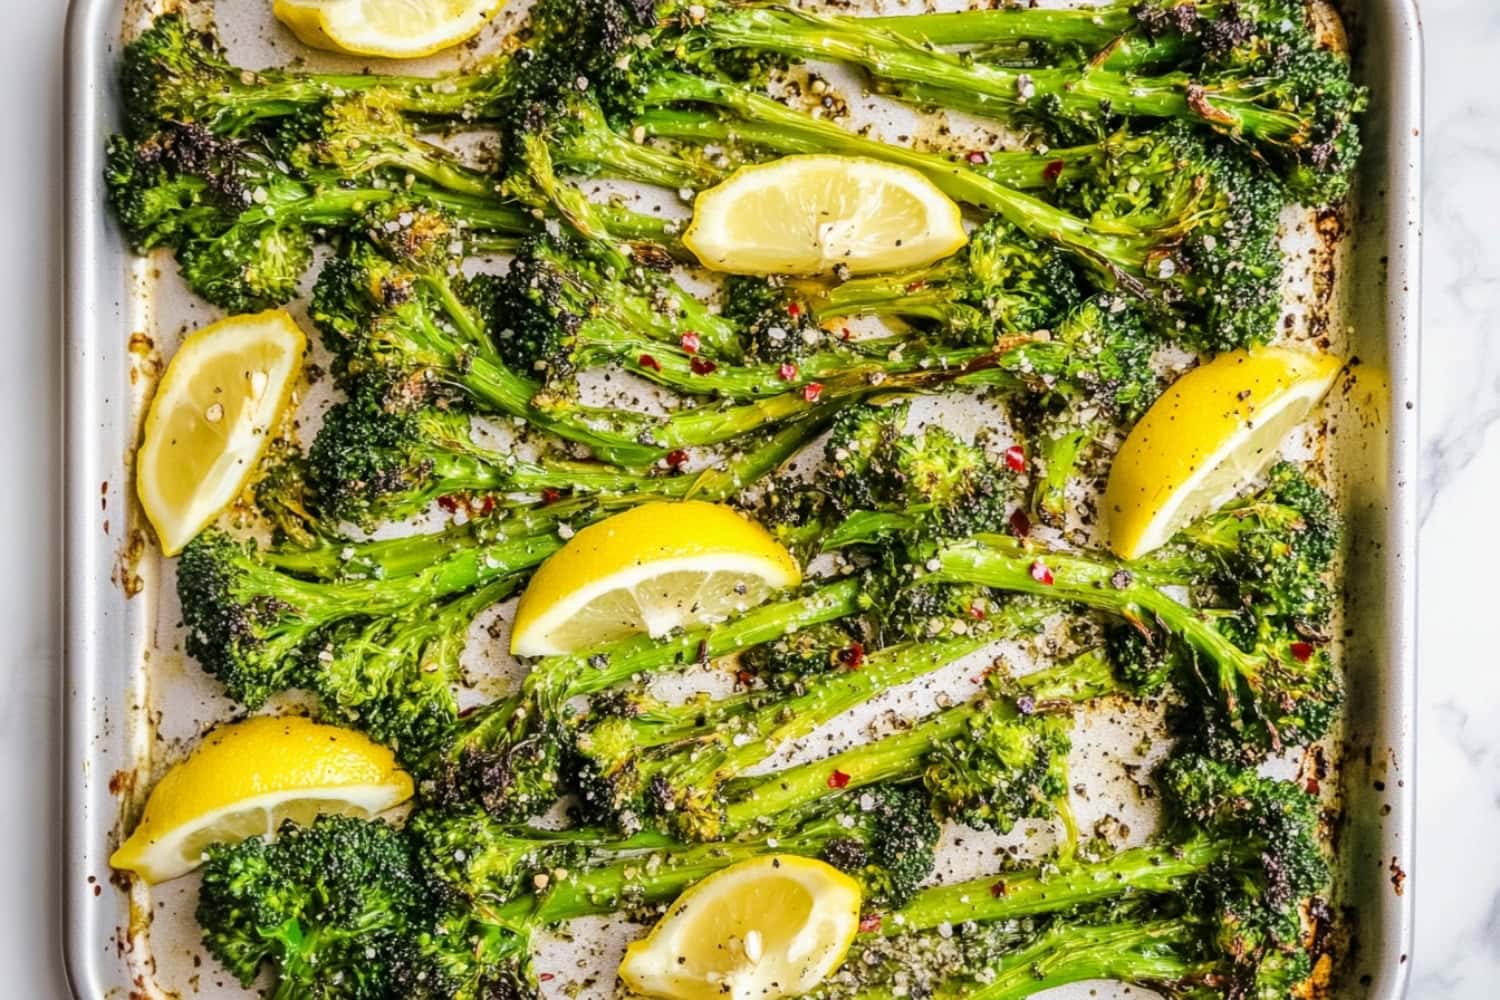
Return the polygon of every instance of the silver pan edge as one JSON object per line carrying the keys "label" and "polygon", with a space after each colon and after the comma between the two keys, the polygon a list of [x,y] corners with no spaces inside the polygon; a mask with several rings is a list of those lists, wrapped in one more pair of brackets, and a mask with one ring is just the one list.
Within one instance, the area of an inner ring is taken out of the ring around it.
{"label": "silver pan edge", "polygon": [[[1406,992],[1412,937],[1416,655],[1417,408],[1420,308],[1422,51],[1419,15],[1414,0],[1352,0],[1344,5],[1360,78],[1372,87],[1358,200],[1351,213],[1353,282],[1349,313],[1363,402],[1358,428],[1361,462],[1341,470],[1352,544],[1347,575],[1351,697],[1347,708],[1341,870],[1357,943],[1338,995],[1349,1000],[1399,1000]],[[117,581],[131,485],[126,457],[135,440],[126,338],[133,261],[107,214],[102,181],[104,140],[118,121],[113,81],[124,0],[71,0],[66,39],[64,332],[65,513],[64,517],[63,834],[57,860],[64,898],[64,960],[73,995],[82,998],[128,997],[132,990],[117,934],[131,919],[127,897],[109,885],[108,844],[120,810],[112,780],[135,762],[125,717],[142,689],[126,665],[142,663],[150,621],[147,599],[129,599]]]}

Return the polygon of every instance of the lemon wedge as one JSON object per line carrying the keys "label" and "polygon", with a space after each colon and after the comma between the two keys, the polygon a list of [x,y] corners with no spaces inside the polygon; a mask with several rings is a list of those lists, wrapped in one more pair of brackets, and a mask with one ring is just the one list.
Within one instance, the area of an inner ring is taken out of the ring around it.
{"label": "lemon wedge", "polygon": [[511,640],[512,653],[524,656],[556,655],[642,633],[660,637],[678,628],[719,621],[763,602],[774,592],[800,584],[801,572],[796,560],[759,525],[728,507],[700,501],[646,503],[582,529],[539,568],[518,604]]}
{"label": "lemon wedge", "polygon": [[305,44],[317,48],[350,54],[397,58],[425,57],[473,37],[502,6],[503,0],[276,0],[273,13]]}
{"label": "lemon wedge", "polygon": [[113,868],[132,871],[152,884],[176,878],[198,867],[209,844],[238,841],[254,836],[271,837],[287,818],[303,826],[325,812],[370,818],[407,800],[413,793],[412,779],[398,767],[391,751],[350,730],[317,724],[300,717],[261,717],[214,729],[186,759],[169,770],[152,791],[136,829],[109,860]]}
{"label": "lemon wedge", "polygon": [[166,554],[173,556],[243,490],[272,436],[299,373],[307,340],[288,313],[281,309],[258,314],[232,317],[188,335],[165,370],[146,417],[143,440],[136,457],[137,494]]}
{"label": "lemon wedge", "polygon": [[711,875],[684,892],[646,938],[630,945],[618,973],[626,986],[637,994],[669,1000],[770,1000],[809,992],[841,964],[857,931],[862,894],[858,882],[824,862],[795,856],[775,855],[748,859]]}
{"label": "lemon wedge", "polygon": [[853,274],[895,270],[924,265],[952,254],[967,242],[959,207],[922,174],[910,168],[866,158],[825,155],[800,155],[741,168],[720,184],[701,193],[695,200],[693,218],[682,240],[705,267],[730,273],[810,275],[828,274],[841,265]]}
{"label": "lemon wedge", "polygon": [[1164,544],[1181,528],[1245,482],[1265,470],[1285,436],[1308,415],[1328,391],[1343,363],[1333,356],[1285,348],[1262,348],[1224,353],[1184,375],[1168,388],[1133,428],[1114,459],[1104,497],[1111,549],[1122,558],[1134,559]]}

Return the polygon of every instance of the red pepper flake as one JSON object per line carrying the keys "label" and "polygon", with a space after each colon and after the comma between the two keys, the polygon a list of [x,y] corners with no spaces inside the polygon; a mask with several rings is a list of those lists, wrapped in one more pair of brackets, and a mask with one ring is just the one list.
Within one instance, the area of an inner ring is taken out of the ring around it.
{"label": "red pepper flake", "polygon": [[798,374],[798,367],[794,363],[788,362],[783,362],[778,369],[778,377],[785,381],[792,381],[796,379]]}
{"label": "red pepper flake", "polygon": [[641,354],[637,362],[641,368],[648,368],[660,372],[661,370],[661,365],[654,357],[648,354]]}
{"label": "red pepper flake", "polygon": [[844,342],[848,342],[851,340],[853,335],[849,327],[842,327],[840,331],[840,340]]}
{"label": "red pepper flake", "polygon": [[926,279],[920,279],[909,282],[905,287],[905,291],[910,294],[921,290],[925,288],[927,284]]}
{"label": "red pepper flake", "polygon": [[1064,161],[1060,159],[1051,161],[1045,165],[1043,172],[1043,178],[1046,183],[1051,184],[1056,183],[1060,176],[1065,166]]}
{"label": "red pepper flake", "polygon": [[870,933],[880,930],[882,923],[882,915],[878,913],[871,913],[863,916],[859,922],[858,929],[861,933]]}
{"label": "red pepper flake", "polygon": [[437,505],[445,512],[451,514],[457,513],[460,508],[461,501],[459,497],[455,495],[444,495],[437,498]]}
{"label": "red pepper flake", "polygon": [[801,317],[802,309],[801,305],[795,301],[789,301],[786,307],[787,313],[793,318]]}
{"label": "red pepper flake", "polygon": [[471,513],[480,516],[486,516],[492,513],[496,506],[496,501],[494,495],[486,494],[476,502],[471,502],[470,507]]}
{"label": "red pepper flake", "polygon": [[1013,445],[1005,450],[1003,457],[1006,465],[1011,471],[1019,473],[1026,471],[1027,465],[1024,449],[1019,445]]}
{"label": "red pepper flake", "polygon": [[850,645],[839,651],[837,655],[839,662],[846,668],[850,670],[858,670],[862,665],[865,655],[865,650],[861,642],[853,641]]}
{"label": "red pepper flake", "polygon": [[736,677],[737,683],[742,686],[748,687],[753,682],[753,677],[751,673],[745,670],[737,671]]}
{"label": "red pepper flake", "polygon": [[829,774],[827,781],[827,786],[832,789],[844,789],[850,783],[850,775],[839,770],[835,770]]}
{"label": "red pepper flake", "polygon": [[561,497],[561,490],[549,487],[543,489],[541,493],[542,500],[544,504],[551,504],[557,502]]}
{"label": "red pepper flake", "polygon": [[701,340],[698,334],[693,331],[684,331],[680,337],[680,344],[683,350],[690,354],[695,354],[700,350],[701,344]]}
{"label": "red pepper flake", "polygon": [[1310,795],[1318,795],[1320,791],[1320,784],[1318,778],[1314,777],[1308,777],[1305,782],[1304,787],[1306,792]]}
{"label": "red pepper flake", "polygon": [[665,456],[665,460],[669,467],[675,470],[678,469],[687,462],[689,457],[686,451],[679,449],[670,452]]}
{"label": "red pepper flake", "polygon": [[1291,643],[1290,650],[1293,656],[1300,662],[1307,663],[1314,653],[1314,648],[1310,643],[1299,641]]}
{"label": "red pepper flake", "polygon": [[990,888],[991,895],[995,898],[1000,898],[1008,895],[1008,887],[1006,882],[1002,880],[993,884]]}
{"label": "red pepper flake", "polygon": [[699,375],[706,375],[712,373],[717,369],[717,365],[713,362],[705,358],[697,357],[693,357],[690,362],[690,367],[693,373]]}
{"label": "red pepper flake", "polygon": [[984,165],[990,163],[990,157],[987,152],[980,150],[975,150],[967,153],[966,158],[969,163],[975,165]]}
{"label": "red pepper flake", "polygon": [[539,974],[538,979],[541,982],[547,982],[551,981],[555,978],[554,974],[545,972]]}
{"label": "red pepper flake", "polygon": [[1028,515],[1023,509],[1017,508],[1009,517],[1008,521],[1013,535],[1019,538],[1024,538],[1028,537],[1032,526]]}
{"label": "red pepper flake", "polygon": [[811,382],[803,387],[803,395],[805,400],[809,403],[815,403],[820,397],[824,387],[820,382]]}
{"label": "red pepper flake", "polygon": [[1029,568],[1029,574],[1033,580],[1044,585],[1049,586],[1053,584],[1054,580],[1053,574],[1049,567],[1040,560],[1035,560]]}
{"label": "red pepper flake", "polygon": [[984,621],[987,617],[987,613],[984,607],[977,603],[969,605],[968,613],[971,618],[977,621]]}

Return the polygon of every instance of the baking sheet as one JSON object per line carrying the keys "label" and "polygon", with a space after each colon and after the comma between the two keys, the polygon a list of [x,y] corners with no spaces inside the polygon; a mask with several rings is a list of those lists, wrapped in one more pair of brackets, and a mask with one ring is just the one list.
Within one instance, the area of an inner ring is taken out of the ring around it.
{"label": "baking sheet", "polygon": [[[183,333],[218,316],[182,289],[169,256],[140,260],[125,251],[104,206],[101,148],[116,119],[112,77],[122,37],[152,11],[132,0],[75,0],[70,13],[67,312],[67,722],[65,880],[69,973],[79,997],[238,996],[244,992],[196,947],[193,877],[131,894],[113,880],[105,860],[154,780],[209,726],[234,710],[181,650],[171,564],[160,560],[131,498],[130,455],[154,378]],[[1345,763],[1327,793],[1342,818],[1336,828],[1340,891],[1353,941],[1336,996],[1392,998],[1401,994],[1410,929],[1411,733],[1414,553],[1413,522],[1420,53],[1415,10],[1402,0],[1369,0],[1346,11],[1359,71],[1374,93],[1365,123],[1367,151],[1355,201],[1341,214],[1287,213],[1293,340],[1316,340],[1356,361],[1336,392],[1324,424],[1288,442],[1291,452],[1323,462],[1349,519],[1344,661],[1350,682],[1344,737],[1327,748],[1328,759]],[[1084,713],[1075,732],[1074,781],[1088,789],[1074,801],[1084,831],[1109,814],[1122,821],[1109,832],[1123,844],[1146,838],[1153,823],[1123,766],[1153,760],[1151,713],[1111,705]],[[310,55],[273,24],[263,0],[223,0],[186,7],[194,18],[214,18],[235,62],[260,67]],[[601,985],[583,995],[607,995],[610,969],[629,928],[602,917],[573,924],[573,939],[552,941],[541,953],[538,970],[553,972],[552,990],[592,977]],[[816,756],[872,723],[929,710],[938,690],[962,697],[974,664],[961,662],[813,736],[794,750]],[[971,834],[945,844],[940,863],[945,878],[992,869],[992,851],[1008,847],[1034,853],[1050,843],[1045,826],[1032,838],[1024,824],[1007,838]],[[515,673],[493,642],[475,641],[465,660],[480,689],[494,691]],[[895,136],[913,127],[854,87],[840,87],[856,115]],[[515,5],[468,50],[431,60],[418,71],[440,70],[494,46],[520,14]],[[925,399],[921,408],[948,424],[988,422],[989,413]],[[1144,991],[1080,985],[1055,992],[1058,997],[1142,995]],[[316,425],[321,396],[314,387],[302,399],[308,432]],[[1017,645],[1002,652],[1023,671],[1038,650]],[[711,687],[718,678],[702,675],[686,682]]]}

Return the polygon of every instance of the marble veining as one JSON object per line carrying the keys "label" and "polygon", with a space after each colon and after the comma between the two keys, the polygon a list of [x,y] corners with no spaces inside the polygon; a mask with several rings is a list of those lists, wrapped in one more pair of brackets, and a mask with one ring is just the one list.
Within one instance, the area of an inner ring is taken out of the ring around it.
{"label": "marble veining", "polygon": [[1497,548],[1491,528],[1500,481],[1500,237],[1500,111],[1482,74],[1500,43],[1500,7],[1487,0],[1421,0],[1426,42],[1424,304],[1420,422],[1422,432],[1417,840],[1410,885],[1416,894],[1416,927],[1409,995],[1413,1000],[1489,1000],[1500,995],[1500,823],[1500,677],[1494,654],[1500,647],[1500,617],[1494,611],[1488,561]]}

